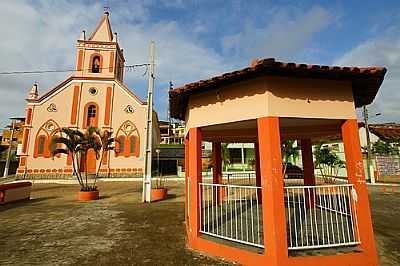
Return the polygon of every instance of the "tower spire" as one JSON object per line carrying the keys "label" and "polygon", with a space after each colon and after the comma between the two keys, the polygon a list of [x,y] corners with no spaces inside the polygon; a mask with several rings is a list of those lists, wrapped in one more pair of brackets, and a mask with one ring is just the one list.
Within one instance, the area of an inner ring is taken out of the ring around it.
{"label": "tower spire", "polygon": [[37,82],[35,82],[32,87],[28,96],[28,99],[31,100],[36,100],[38,97],[38,86]]}
{"label": "tower spire", "polygon": [[105,6],[104,9],[104,13],[102,17],[98,23],[95,30],[91,35],[88,40],[91,41],[95,41],[112,42],[113,38],[113,35],[109,19],[109,7]]}

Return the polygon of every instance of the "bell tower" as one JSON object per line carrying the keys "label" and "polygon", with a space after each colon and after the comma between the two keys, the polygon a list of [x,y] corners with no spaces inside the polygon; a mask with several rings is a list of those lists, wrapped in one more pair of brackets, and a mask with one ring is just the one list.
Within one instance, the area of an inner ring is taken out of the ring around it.
{"label": "bell tower", "polygon": [[76,46],[77,50],[76,63],[76,70],[75,75],[76,77],[107,78],[113,78],[123,82],[124,68],[124,64],[125,60],[123,54],[123,50],[119,46],[117,37],[117,33],[112,33],[111,25],[109,19],[109,12],[106,8],[101,19],[98,23],[95,30],[88,39],[86,36],[86,32],[82,30],[82,32]]}

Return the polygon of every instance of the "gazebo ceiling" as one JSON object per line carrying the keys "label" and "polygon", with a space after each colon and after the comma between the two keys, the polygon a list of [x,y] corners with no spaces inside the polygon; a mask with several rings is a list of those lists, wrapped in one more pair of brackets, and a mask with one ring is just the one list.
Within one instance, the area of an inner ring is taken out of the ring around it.
{"label": "gazebo ceiling", "polygon": [[318,79],[339,80],[348,80],[352,82],[353,95],[356,107],[360,107],[371,103],[374,99],[384,78],[387,69],[383,67],[367,67],[363,68],[355,67],[345,67],[289,63],[279,62],[272,58],[253,61],[252,66],[211,78],[207,80],[200,80],[169,91],[170,105],[170,111],[171,117],[184,120],[189,97],[190,95],[210,90],[216,89],[223,86],[268,75],[275,76]]}
{"label": "gazebo ceiling", "polygon": [[[291,118],[280,118],[280,131],[281,139],[295,139],[309,138],[314,142],[319,142],[320,140],[339,139],[341,134],[341,128],[342,120],[338,119],[313,119]],[[202,136],[203,140],[213,142],[213,141],[230,143],[235,142],[256,142],[258,138],[257,122],[254,118],[253,120],[248,120],[202,127]]]}

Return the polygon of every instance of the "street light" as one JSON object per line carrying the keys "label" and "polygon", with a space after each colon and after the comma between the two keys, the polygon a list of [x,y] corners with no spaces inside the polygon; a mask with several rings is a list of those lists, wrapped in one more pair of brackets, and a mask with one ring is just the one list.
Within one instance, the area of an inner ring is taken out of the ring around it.
{"label": "street light", "polygon": [[11,120],[11,126],[7,126],[11,128],[11,132],[10,137],[8,150],[7,155],[6,162],[3,175],[4,178],[8,177],[9,167],[10,163],[12,146],[12,142],[14,137],[15,125],[15,120],[14,118],[10,118]]}
{"label": "street light", "polygon": [[160,149],[157,149],[155,150],[157,154],[157,171],[159,177],[160,175],[160,170],[159,159]]}
{"label": "street light", "polygon": [[[364,104],[363,109],[363,114],[365,127],[367,146],[367,174],[368,178],[373,185],[375,182],[375,177],[373,173],[371,173],[371,166],[372,168],[371,161],[372,150],[371,147],[370,134],[368,120],[369,119],[368,115],[368,111],[366,106]],[[381,113],[377,113],[372,117],[376,117],[381,115]]]}

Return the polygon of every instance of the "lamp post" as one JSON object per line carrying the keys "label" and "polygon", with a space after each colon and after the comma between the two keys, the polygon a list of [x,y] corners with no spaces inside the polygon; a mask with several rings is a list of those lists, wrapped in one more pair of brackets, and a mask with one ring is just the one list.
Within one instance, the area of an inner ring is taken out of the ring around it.
{"label": "lamp post", "polygon": [[[363,114],[365,127],[367,146],[367,176],[369,181],[373,184],[375,183],[375,177],[373,172],[371,172],[372,163],[371,165],[372,151],[370,138],[369,123],[369,119],[368,110],[366,106],[363,106]],[[381,113],[378,113],[373,116],[375,117],[381,115]]]}
{"label": "lamp post", "polygon": [[4,178],[8,177],[9,168],[11,156],[12,144],[13,139],[14,135],[15,127],[15,120],[13,119],[11,119],[11,127],[10,125],[11,131],[9,145],[7,155],[6,162],[3,175]]}

